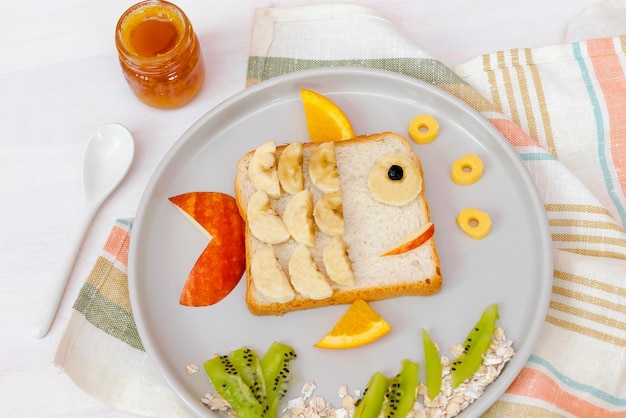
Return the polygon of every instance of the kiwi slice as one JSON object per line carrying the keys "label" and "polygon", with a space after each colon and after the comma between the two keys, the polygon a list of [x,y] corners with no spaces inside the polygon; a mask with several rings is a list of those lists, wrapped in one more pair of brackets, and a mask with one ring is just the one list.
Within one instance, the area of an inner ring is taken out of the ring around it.
{"label": "kiwi slice", "polygon": [[241,377],[243,381],[250,389],[253,395],[262,406],[267,407],[267,400],[266,387],[260,359],[256,351],[248,347],[245,346],[230,352],[229,357],[232,363]]}
{"label": "kiwi slice", "polygon": [[256,418],[263,417],[265,412],[265,408],[255,397],[250,388],[244,381],[241,375],[233,364],[229,356],[224,355],[214,357],[204,362],[204,368],[212,383],[215,389],[230,405],[236,413],[239,418]]}
{"label": "kiwi slice", "polygon": [[278,407],[280,402],[286,395],[289,382],[290,369],[289,368],[291,361],[296,358],[296,354],[293,348],[288,345],[278,342],[273,342],[261,360],[261,366],[266,387],[267,413],[267,418],[275,418],[278,414]]}
{"label": "kiwi slice", "polygon": [[440,356],[438,349],[434,342],[430,338],[426,330],[422,328],[422,334],[424,350],[426,381],[428,391],[428,395],[431,400],[434,400],[439,393],[441,388],[442,378],[442,368]]}
{"label": "kiwi slice", "polygon": [[451,371],[452,387],[456,388],[465,380],[478,370],[483,361],[483,357],[491,343],[496,321],[499,317],[497,304],[492,304],[485,309],[480,319],[475,325],[468,335],[463,345],[464,349],[463,353],[454,360],[451,364]]}
{"label": "kiwi slice", "polygon": [[355,411],[354,410],[353,418],[378,418],[379,415],[382,409],[384,399],[389,387],[389,381],[386,376],[379,372],[375,372],[370,379],[369,383],[365,389],[361,398],[357,400]]}
{"label": "kiwi slice", "polygon": [[416,391],[418,384],[418,364],[404,358],[401,363],[401,371],[389,381],[389,386],[383,404],[383,416],[386,418],[404,418],[411,410],[414,404],[416,397]]}

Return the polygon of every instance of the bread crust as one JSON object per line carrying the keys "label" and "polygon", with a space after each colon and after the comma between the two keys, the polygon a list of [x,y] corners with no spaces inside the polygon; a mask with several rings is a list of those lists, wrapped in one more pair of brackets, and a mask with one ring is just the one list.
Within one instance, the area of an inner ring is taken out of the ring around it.
{"label": "bread crust", "polygon": [[[332,296],[321,300],[313,300],[296,293],[294,300],[284,303],[267,301],[255,289],[251,269],[251,261],[255,246],[260,245],[247,225],[245,234],[246,254],[246,303],[250,312],[255,315],[282,315],[287,312],[343,304],[349,304],[358,299],[369,301],[381,300],[404,296],[428,296],[436,294],[442,287],[442,278],[434,236],[419,247],[420,254],[428,254],[428,260],[418,260],[413,262],[422,263],[429,272],[427,276],[416,274],[416,277],[398,281],[389,280],[384,277],[365,286],[358,286],[349,287],[332,284],[333,290]],[[357,144],[374,144],[378,141],[396,141],[399,148],[408,153],[417,164],[423,180],[423,171],[418,157],[412,151],[410,143],[403,137],[391,132],[376,134],[358,137],[354,139],[336,142],[335,146],[337,150],[344,147],[353,147]],[[247,173],[248,163],[254,151],[250,151],[239,160],[234,184],[236,201],[240,214],[247,221],[246,208],[251,186]],[[420,213],[415,213],[424,222],[430,222],[430,211],[425,194],[424,184],[417,198]],[[317,145],[311,142],[304,142],[303,147],[305,153]],[[417,249],[396,257],[415,258]],[[286,146],[277,146],[277,157]],[[355,278],[358,284],[360,278],[355,271]],[[323,235],[318,229],[315,237]],[[354,248],[349,248],[350,254]],[[388,274],[395,274],[392,270]]]}

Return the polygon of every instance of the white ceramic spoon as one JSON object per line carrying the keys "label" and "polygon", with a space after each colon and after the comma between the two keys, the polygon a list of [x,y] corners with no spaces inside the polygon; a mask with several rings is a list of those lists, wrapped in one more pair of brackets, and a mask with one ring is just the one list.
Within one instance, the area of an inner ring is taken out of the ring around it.
{"label": "white ceramic spoon", "polygon": [[54,319],[75,261],[76,256],[93,217],[102,203],[117,186],[125,176],[131,164],[134,154],[134,143],[131,133],[123,126],[119,124],[108,124],[102,126],[92,134],[87,143],[84,152],[82,166],[82,205],[70,243],[70,247],[61,260],[55,273],[44,292],[40,304],[35,307],[37,311],[35,321],[31,332],[34,337],[39,338],[46,336]]}

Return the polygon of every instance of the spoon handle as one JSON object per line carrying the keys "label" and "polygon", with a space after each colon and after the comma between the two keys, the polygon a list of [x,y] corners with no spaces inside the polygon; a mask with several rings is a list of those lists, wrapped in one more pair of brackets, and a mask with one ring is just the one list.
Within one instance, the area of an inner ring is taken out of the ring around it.
{"label": "spoon handle", "polygon": [[84,204],[71,236],[68,248],[59,261],[54,276],[50,278],[41,301],[35,308],[37,310],[34,324],[31,330],[31,334],[36,338],[42,338],[46,336],[51,326],[63,296],[68,280],[73,269],[75,260],[85,235],[91,223],[91,221],[99,205]]}

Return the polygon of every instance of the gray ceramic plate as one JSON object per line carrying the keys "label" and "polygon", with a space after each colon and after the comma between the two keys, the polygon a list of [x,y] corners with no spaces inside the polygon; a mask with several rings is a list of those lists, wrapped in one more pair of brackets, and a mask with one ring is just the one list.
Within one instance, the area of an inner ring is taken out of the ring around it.
{"label": "gray ceramic plate", "polygon": [[[489,304],[500,304],[500,324],[514,341],[517,354],[497,381],[463,415],[476,416],[487,409],[506,389],[526,362],[536,342],[548,304],[552,275],[551,243],[545,213],[534,186],[520,159],[497,130],[469,106],[432,85],[393,73],[367,70],[338,68],[289,74],[249,88],[214,108],[190,128],[171,149],[156,170],[142,198],[133,227],[129,263],[129,281],[133,311],[144,347],[172,387],[198,416],[213,416],[199,401],[212,386],[203,371],[189,377],[184,367],[191,362],[199,366],[215,353],[225,353],[246,344],[263,353],[275,339],[292,345],[299,355],[293,366],[290,398],[298,396],[303,383],[314,381],[318,386],[316,393],[339,406],[338,387],[346,384],[351,392],[364,387],[373,372],[378,370],[390,376],[398,372],[401,359],[408,358],[423,364],[421,328],[426,328],[442,349],[462,342],[470,328]],[[394,327],[392,332],[374,343],[355,349],[337,351],[318,349],[311,346],[331,328],[345,310],[346,305],[291,313],[278,317],[255,317],[248,312],[244,301],[245,279],[225,300],[211,307],[193,308],[180,306],[177,299],[190,269],[208,241],[169,201],[167,197],[191,191],[220,191],[233,195],[233,178],[239,157],[269,139],[282,143],[308,139],[299,88],[309,88],[328,96],[345,111],[358,135],[392,130],[406,136],[410,119],[423,112],[434,115],[440,123],[440,134],[432,144],[412,146],[423,162],[428,199],[434,223],[444,282],[441,292],[431,297],[407,297],[373,303],[374,309]],[[464,234],[454,222],[459,211],[470,206],[490,212],[494,225],[488,238],[476,241]],[[469,152],[478,154],[485,163],[484,177],[472,186],[457,186],[450,179],[451,162]]]}

